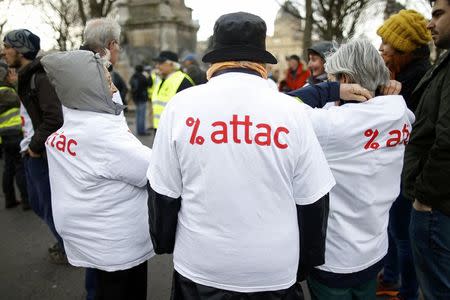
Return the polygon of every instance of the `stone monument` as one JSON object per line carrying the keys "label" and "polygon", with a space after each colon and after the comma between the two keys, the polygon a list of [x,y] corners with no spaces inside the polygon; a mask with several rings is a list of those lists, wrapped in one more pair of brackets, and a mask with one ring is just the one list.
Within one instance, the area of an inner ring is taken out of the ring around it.
{"label": "stone monument", "polygon": [[118,3],[119,22],[122,27],[122,35],[123,39],[122,44],[124,52],[121,58],[121,65],[128,63],[130,67],[140,64],[152,64],[152,58],[157,56],[161,50],[170,50],[177,53],[181,57],[187,53],[196,51],[197,38],[196,37],[199,27],[198,23],[192,20],[192,9],[185,6],[184,0],[123,0]]}

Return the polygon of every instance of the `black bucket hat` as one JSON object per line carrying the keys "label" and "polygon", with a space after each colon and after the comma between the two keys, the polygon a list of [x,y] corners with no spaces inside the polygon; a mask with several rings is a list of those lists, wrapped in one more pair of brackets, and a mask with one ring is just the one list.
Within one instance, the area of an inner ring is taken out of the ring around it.
{"label": "black bucket hat", "polygon": [[164,62],[168,60],[175,62],[178,62],[178,55],[175,53],[171,51],[161,51],[158,57],[153,58],[154,61],[159,62]]}
{"label": "black bucket hat", "polygon": [[214,33],[212,39],[212,46],[210,51],[203,56],[202,61],[206,63],[213,63],[227,61],[249,61],[273,64],[277,64],[277,59],[270,53],[266,49],[265,41],[267,28],[265,22],[259,17],[250,13],[240,12],[221,15],[214,25]]}

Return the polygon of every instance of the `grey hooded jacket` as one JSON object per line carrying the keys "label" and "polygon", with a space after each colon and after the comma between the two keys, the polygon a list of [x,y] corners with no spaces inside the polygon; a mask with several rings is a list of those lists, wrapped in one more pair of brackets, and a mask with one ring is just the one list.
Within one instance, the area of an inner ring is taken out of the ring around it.
{"label": "grey hooded jacket", "polygon": [[112,101],[112,96],[110,92],[101,58],[89,51],[79,50],[62,52],[47,55],[42,58],[41,62],[61,102],[64,106],[72,109],[110,114],[119,115],[125,107]]}

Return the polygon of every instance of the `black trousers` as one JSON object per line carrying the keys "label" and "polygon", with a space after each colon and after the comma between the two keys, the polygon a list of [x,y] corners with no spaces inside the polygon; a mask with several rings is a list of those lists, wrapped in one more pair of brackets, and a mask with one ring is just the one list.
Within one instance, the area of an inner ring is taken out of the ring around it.
{"label": "black trousers", "polygon": [[189,279],[174,271],[173,278],[171,300],[299,300],[303,299],[303,295],[300,284],[296,283],[289,288],[284,290],[261,292],[245,293],[223,290],[195,283]]}
{"label": "black trousers", "polygon": [[20,151],[20,142],[23,136],[18,134],[16,135],[10,135],[2,136],[2,141],[4,160],[4,168],[2,184],[4,195],[5,193],[5,201],[6,205],[13,204],[17,201],[15,191],[14,182],[14,178],[20,193],[21,199],[23,203],[28,203],[27,187],[24,167]]}
{"label": "black trousers", "polygon": [[126,300],[130,299],[137,300],[146,300],[147,294],[147,260],[145,262],[130,269],[112,272],[108,272],[100,270],[96,270],[96,276],[95,299],[98,300]]}

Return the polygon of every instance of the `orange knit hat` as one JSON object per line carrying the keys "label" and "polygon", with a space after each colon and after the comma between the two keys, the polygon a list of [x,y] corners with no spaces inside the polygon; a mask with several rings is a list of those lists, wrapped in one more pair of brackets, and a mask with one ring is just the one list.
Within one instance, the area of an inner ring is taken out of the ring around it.
{"label": "orange knit hat", "polygon": [[427,22],[423,15],[414,10],[401,10],[400,12],[389,17],[377,31],[377,34],[386,42],[392,45],[397,50],[404,52],[411,52],[419,47],[428,43],[432,39],[431,34],[427,28]]}

